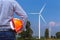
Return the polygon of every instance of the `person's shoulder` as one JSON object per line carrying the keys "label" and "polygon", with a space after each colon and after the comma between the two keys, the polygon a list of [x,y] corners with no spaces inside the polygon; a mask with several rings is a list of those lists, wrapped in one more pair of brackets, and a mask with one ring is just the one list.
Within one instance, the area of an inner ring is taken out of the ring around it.
{"label": "person's shoulder", "polygon": [[15,0],[9,0],[10,2],[14,4],[18,2]]}
{"label": "person's shoulder", "polygon": [[14,3],[15,5],[17,1],[15,0],[8,0],[6,1],[14,5]]}
{"label": "person's shoulder", "polygon": [[12,3],[17,1],[15,0],[2,0],[6,2],[11,2]]}
{"label": "person's shoulder", "polygon": [[12,2],[18,2],[15,0],[8,0]]}
{"label": "person's shoulder", "polygon": [[10,2],[15,2],[17,0],[7,0]]}

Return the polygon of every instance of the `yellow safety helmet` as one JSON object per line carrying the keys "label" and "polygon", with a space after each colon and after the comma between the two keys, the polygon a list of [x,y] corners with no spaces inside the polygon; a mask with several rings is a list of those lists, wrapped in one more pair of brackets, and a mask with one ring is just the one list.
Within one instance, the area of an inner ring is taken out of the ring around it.
{"label": "yellow safety helmet", "polygon": [[21,20],[17,18],[13,18],[11,22],[12,23],[12,27],[11,28],[16,31],[16,32],[21,31],[22,27],[23,29],[23,24],[22,20]]}

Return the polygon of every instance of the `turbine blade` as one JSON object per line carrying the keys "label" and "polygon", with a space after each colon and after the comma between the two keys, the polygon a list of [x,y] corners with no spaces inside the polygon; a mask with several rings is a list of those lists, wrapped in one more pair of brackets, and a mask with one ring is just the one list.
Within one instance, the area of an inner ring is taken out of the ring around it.
{"label": "turbine blade", "polygon": [[44,9],[46,5],[46,2],[41,9],[40,11],[40,15]]}
{"label": "turbine blade", "polygon": [[32,14],[40,14],[38,13],[29,13]]}
{"label": "turbine blade", "polygon": [[42,15],[39,16],[42,18],[43,22],[47,24],[45,20]]}

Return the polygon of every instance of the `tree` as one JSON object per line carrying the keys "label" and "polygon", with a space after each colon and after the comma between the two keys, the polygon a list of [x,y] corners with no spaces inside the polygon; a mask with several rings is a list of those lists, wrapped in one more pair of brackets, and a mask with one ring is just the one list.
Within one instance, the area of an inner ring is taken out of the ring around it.
{"label": "tree", "polygon": [[26,27],[26,31],[24,31],[18,35],[22,36],[20,37],[25,39],[28,38],[32,38],[33,31],[32,30],[30,26],[31,25],[29,20],[28,22],[27,20]]}
{"label": "tree", "polygon": [[45,38],[49,38],[49,32],[48,28],[46,28],[45,33]]}
{"label": "tree", "polygon": [[26,37],[30,37],[28,38],[32,37],[33,32],[30,26],[31,25],[29,21],[27,21],[26,28],[26,35],[27,33]]}
{"label": "tree", "polygon": [[60,38],[60,32],[57,32],[56,35],[57,38]]}

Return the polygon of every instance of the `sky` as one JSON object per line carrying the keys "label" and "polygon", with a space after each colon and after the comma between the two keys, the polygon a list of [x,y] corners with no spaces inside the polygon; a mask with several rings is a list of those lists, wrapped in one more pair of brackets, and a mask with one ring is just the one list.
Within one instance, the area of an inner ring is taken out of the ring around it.
{"label": "sky", "polygon": [[[41,14],[44,18],[47,24],[44,23],[42,19],[41,20],[40,24],[41,22],[41,27],[40,25],[41,29],[40,27],[41,32],[41,36],[44,36],[44,33],[46,28],[50,28],[51,26],[51,31],[52,29],[51,34],[51,35],[55,36],[56,32],[60,32],[60,0],[16,0],[19,4],[20,5],[21,5],[24,10],[27,14],[28,16],[28,20],[30,21],[31,25],[31,27],[34,33],[33,34],[33,35],[38,36],[38,21],[39,23],[38,19],[38,15],[33,15],[29,13],[39,13],[43,5],[46,3],[46,5],[42,13]],[[14,16],[15,17],[19,18],[15,13]]]}

